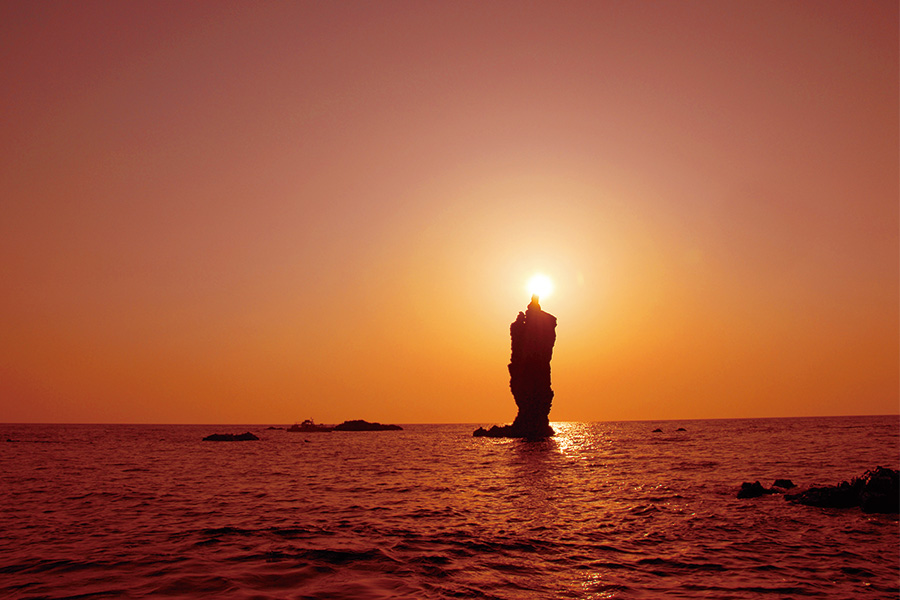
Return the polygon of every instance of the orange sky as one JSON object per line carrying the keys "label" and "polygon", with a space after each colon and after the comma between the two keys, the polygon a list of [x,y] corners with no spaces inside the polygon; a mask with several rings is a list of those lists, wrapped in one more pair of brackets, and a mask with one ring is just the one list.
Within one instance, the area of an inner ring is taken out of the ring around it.
{"label": "orange sky", "polygon": [[900,360],[900,207],[898,135],[898,4],[886,2],[94,2],[4,2],[0,6],[0,333],[0,422],[288,423],[308,418],[327,423],[357,418],[387,422],[504,422],[516,415],[508,384],[509,324],[529,300],[524,283],[537,270],[552,277],[557,290],[541,304],[559,320],[553,365],[554,420],[659,419],[897,413]]}

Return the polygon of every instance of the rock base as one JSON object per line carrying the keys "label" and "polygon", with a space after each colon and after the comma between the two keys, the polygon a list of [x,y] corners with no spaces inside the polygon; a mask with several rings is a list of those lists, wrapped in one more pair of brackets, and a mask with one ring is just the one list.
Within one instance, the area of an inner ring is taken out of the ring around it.
{"label": "rock base", "polygon": [[520,312],[510,327],[511,345],[511,357],[508,369],[510,376],[510,388],[519,412],[511,425],[493,426],[487,430],[480,428],[473,433],[474,437],[515,438],[538,439],[552,436],[555,432],[549,424],[549,414],[554,394],[551,385],[551,371],[550,364],[556,337],[555,329],[557,324],[556,317],[541,310],[536,294],[525,312]]}
{"label": "rock base", "polygon": [[508,438],[520,438],[534,440],[546,438],[554,435],[556,433],[548,423],[545,428],[541,428],[537,430],[526,430],[522,428],[518,428],[514,425],[494,426],[486,430],[482,426],[473,432],[473,437]]}

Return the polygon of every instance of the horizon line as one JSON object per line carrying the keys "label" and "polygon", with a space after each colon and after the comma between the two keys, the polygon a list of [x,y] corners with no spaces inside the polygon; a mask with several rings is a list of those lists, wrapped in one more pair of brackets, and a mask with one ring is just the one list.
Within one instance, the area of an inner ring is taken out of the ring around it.
{"label": "horizon line", "polygon": [[[738,420],[806,419],[827,418],[893,417],[900,419],[900,412],[890,414],[856,414],[822,415],[768,416],[742,417],[670,418],[658,419],[624,419],[580,421],[576,420],[551,420],[550,423],[608,423],[698,421]],[[0,422],[0,426],[7,425],[107,425],[140,426],[250,426],[254,427],[263,426],[288,425],[301,422],[297,421],[292,423],[280,422],[246,423],[233,422],[225,423],[189,423],[117,422],[40,422],[36,421],[28,422],[12,421],[8,422]],[[464,425],[469,426],[482,424],[487,421],[472,421],[470,422],[396,422],[401,425]],[[497,421],[488,421],[495,424]]]}

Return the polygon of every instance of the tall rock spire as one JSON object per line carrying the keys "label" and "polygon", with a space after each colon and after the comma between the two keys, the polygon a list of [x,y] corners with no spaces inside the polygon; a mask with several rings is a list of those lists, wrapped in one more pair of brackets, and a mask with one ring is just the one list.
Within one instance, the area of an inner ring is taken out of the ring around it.
{"label": "tall rock spire", "polygon": [[510,327],[511,343],[511,358],[508,367],[510,375],[510,388],[518,409],[518,413],[512,425],[494,426],[489,430],[479,429],[474,432],[474,436],[541,438],[551,436],[555,433],[549,423],[549,414],[554,394],[551,388],[550,363],[556,336],[557,318],[541,309],[538,296],[534,295],[525,312],[520,312]]}

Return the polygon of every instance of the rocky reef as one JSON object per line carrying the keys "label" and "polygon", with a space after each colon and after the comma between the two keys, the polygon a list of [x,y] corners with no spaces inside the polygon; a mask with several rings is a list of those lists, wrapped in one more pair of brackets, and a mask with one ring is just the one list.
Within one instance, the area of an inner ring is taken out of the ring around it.
{"label": "rocky reef", "polygon": [[874,469],[865,472],[863,476],[833,486],[811,487],[796,494],[789,494],[784,497],[791,502],[809,506],[843,508],[859,506],[865,513],[900,513],[900,472],[879,466]]}
{"label": "rocky reef", "polygon": [[775,481],[772,488],[764,488],[758,481],[751,483],[743,483],[737,495],[738,498],[756,498],[767,494],[784,493],[784,498],[793,503],[809,506],[828,508],[845,508],[858,507],[867,513],[900,513],[900,473],[896,470],[879,466],[866,472],[861,477],[842,482],[836,485],[822,486],[812,486],[795,493],[785,493],[787,489],[796,487],[790,480],[780,479]]}
{"label": "rocky reef", "polygon": [[250,432],[246,432],[241,434],[214,434],[204,437],[202,441],[249,441],[260,440],[257,436]]}
{"label": "rocky reef", "polygon": [[508,368],[510,376],[510,388],[519,412],[511,425],[494,426],[487,430],[480,428],[472,434],[477,437],[508,437],[538,439],[551,436],[555,433],[549,423],[549,414],[554,394],[551,388],[551,376],[550,363],[556,338],[556,317],[543,311],[539,304],[539,298],[535,294],[525,312],[520,312],[510,327],[511,343],[511,359]]}

